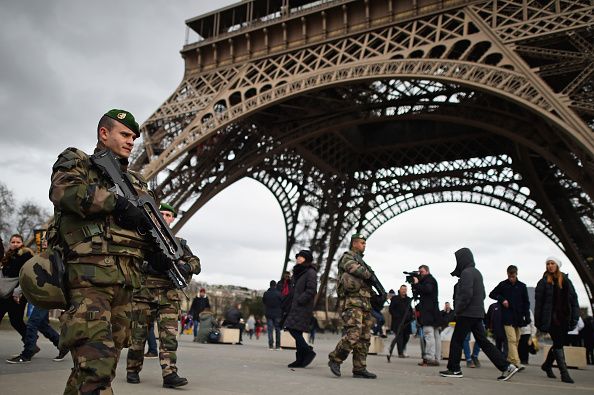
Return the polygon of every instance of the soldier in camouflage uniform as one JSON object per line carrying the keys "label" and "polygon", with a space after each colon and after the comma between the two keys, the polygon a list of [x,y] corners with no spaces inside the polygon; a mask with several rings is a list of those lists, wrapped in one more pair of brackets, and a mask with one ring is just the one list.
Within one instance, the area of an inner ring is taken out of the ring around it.
{"label": "soldier in camouflage uniform", "polygon": [[366,244],[366,238],[360,234],[354,234],[351,238],[351,248],[343,254],[338,263],[338,274],[339,282],[338,289],[339,299],[342,309],[341,317],[344,325],[344,335],[330,354],[328,364],[333,374],[341,377],[340,365],[348,356],[353,351],[353,377],[375,379],[376,375],[366,370],[366,360],[370,343],[371,331],[374,322],[371,313],[371,303],[372,289],[368,282],[373,274],[361,263]]}
{"label": "soldier in camouflage uniform", "polygon": [[[132,334],[132,343],[128,350],[127,361],[127,382],[135,384],[140,382],[139,373],[142,369],[144,357],[144,351],[149,329],[153,328],[152,322],[156,321],[158,325],[160,343],[159,357],[163,378],[163,386],[169,388],[179,387],[188,384],[187,378],[178,377],[176,364],[177,356],[178,319],[180,308],[181,292],[174,288],[166,273],[153,269],[159,264],[146,266],[146,279],[141,289],[134,292],[133,301],[134,299]],[[188,279],[193,274],[199,274],[201,269],[199,259],[192,254],[184,239],[180,239],[184,252],[180,272]],[[171,205],[162,202],[160,206],[160,211],[168,225],[174,221],[176,213]]]}
{"label": "soldier in camouflage uniform", "polygon": [[[68,148],[60,154],[52,170],[50,198],[54,205],[54,224],[56,232],[48,234],[48,241],[64,248],[66,268],[66,298],[69,308],[61,315],[60,349],[70,349],[74,363],[64,394],[112,394],[111,383],[114,377],[121,349],[129,344],[131,323],[132,290],[140,286],[140,265],[151,247],[141,234],[149,226],[141,211],[124,198],[108,190],[112,185],[91,163],[87,154],[75,148]],[[148,193],[147,182],[138,174],[126,169],[135,138],[140,136],[138,123],[127,110],[109,110],[100,120],[97,129],[97,151],[108,148],[120,159],[122,168],[138,193]]]}

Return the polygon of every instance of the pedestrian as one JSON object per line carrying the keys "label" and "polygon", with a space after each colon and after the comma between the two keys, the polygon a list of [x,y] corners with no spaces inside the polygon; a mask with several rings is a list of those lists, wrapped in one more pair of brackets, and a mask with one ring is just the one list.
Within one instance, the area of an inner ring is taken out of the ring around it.
{"label": "pedestrian", "polygon": [[40,351],[40,348],[37,346],[38,332],[42,333],[58,350],[58,355],[52,360],[58,362],[63,361],[65,357],[68,353],[68,349],[60,350],[59,345],[59,334],[53,329],[49,323],[49,311],[34,305],[26,325],[26,333],[23,351],[17,356],[6,360],[7,363],[14,364],[29,363],[34,355]]}
{"label": "pedestrian", "polygon": [[245,325],[245,328],[250,340],[251,340],[254,334],[256,323],[256,321],[254,315],[249,315]]}
{"label": "pedestrian", "polygon": [[[140,268],[145,257],[153,248],[152,243],[143,237],[149,225],[144,213],[127,199],[112,191],[113,182],[93,165],[89,155],[75,148],[67,148],[59,156],[52,169],[50,199],[54,206],[54,220],[49,228],[56,228],[55,237],[48,237],[48,243],[65,247],[66,274],[65,279],[66,299],[70,306],[61,316],[60,348],[69,348],[75,364],[66,385],[65,393],[76,393],[111,392],[111,383],[114,377],[121,349],[128,343],[130,336],[130,318],[132,311],[132,290],[140,287],[141,279]],[[110,150],[120,161],[122,172],[139,194],[149,194],[147,181],[139,174],[128,169],[128,160],[136,138],[140,137],[139,127],[132,114],[123,110],[113,109],[102,115],[97,128],[97,145],[95,151]]]}
{"label": "pedestrian", "polygon": [[529,361],[530,348],[533,347],[533,340],[536,335],[536,328],[534,324],[534,316],[532,310],[530,310],[530,322],[526,325],[520,328],[520,340],[518,346],[518,354],[522,365],[528,365]]}
{"label": "pedestrian", "polygon": [[556,378],[552,370],[552,366],[555,359],[561,375],[561,380],[566,383],[574,383],[573,379],[569,376],[563,347],[567,337],[567,332],[576,328],[579,316],[579,306],[577,296],[574,287],[567,274],[560,271],[562,263],[558,258],[550,256],[546,260],[546,270],[542,277],[537,284],[535,292],[535,307],[534,314],[536,327],[542,332],[550,334],[553,343],[541,368],[549,378]]}
{"label": "pedestrian", "polygon": [[507,360],[511,363],[517,366],[522,370],[525,368],[521,363],[518,353],[518,348],[520,337],[520,328],[526,325],[530,322],[530,303],[526,285],[518,279],[518,269],[514,264],[507,267],[507,279],[501,282],[490,292],[489,297],[495,300],[501,305],[502,321],[507,342]]}
{"label": "pedestrian", "polygon": [[9,247],[3,256],[0,262],[0,324],[5,316],[8,312],[10,323],[15,330],[20,334],[22,343],[26,344],[26,326],[23,317],[27,302],[19,286],[19,274],[20,270],[26,261],[33,257],[33,251],[24,245],[22,235],[18,234],[12,234],[9,240]]}
{"label": "pedestrian", "polygon": [[317,269],[313,262],[313,256],[310,250],[301,250],[296,255],[296,259],[291,280],[291,306],[285,321],[284,325],[294,339],[296,344],[296,360],[286,366],[291,368],[296,367],[306,367],[312,362],[316,355],[312,346],[309,346],[303,337],[303,332],[308,332],[313,315],[315,294],[317,293]]}
{"label": "pedestrian", "polygon": [[285,271],[281,279],[277,284],[277,288],[281,294],[283,298],[289,295],[290,291],[291,277],[291,272],[289,271]]}
{"label": "pedestrian", "polygon": [[210,308],[210,304],[208,296],[207,297],[205,288],[200,288],[199,293],[196,297],[193,298],[189,311],[189,315],[191,315],[193,322],[193,333],[195,339],[199,329],[200,322],[199,315],[206,307]]}
{"label": "pedestrian", "polygon": [[317,332],[320,328],[317,320],[315,316],[312,316],[309,328],[309,332],[308,343],[310,344],[314,344],[315,338]]}
{"label": "pedestrian", "polygon": [[475,341],[479,343],[485,354],[502,373],[497,379],[505,382],[518,372],[519,368],[513,364],[509,363],[505,358],[486,337],[484,325],[483,326],[485,292],[482,275],[476,267],[472,253],[469,248],[462,248],[455,252],[456,262],[456,268],[450,275],[460,278],[454,288],[454,310],[456,314],[456,323],[450,346],[447,370],[439,372],[442,377],[459,378],[463,377],[460,365],[462,346],[465,337],[470,331],[474,335]]}
{"label": "pedestrian", "polygon": [[421,265],[418,270],[420,276],[413,276],[413,282],[412,287],[413,291],[413,295],[418,296],[419,302],[416,307],[418,314],[418,321],[423,329],[423,335],[425,342],[425,349],[419,366],[439,366],[441,357],[441,340],[439,328],[441,324],[441,315],[438,303],[438,285],[436,280],[430,273],[428,265]]}
{"label": "pedestrian", "polygon": [[481,366],[479,359],[478,361],[478,356],[480,352],[480,346],[476,340],[471,351],[470,346],[471,332],[468,332],[464,340],[463,345],[463,350],[466,361],[466,366],[469,368],[480,368]]}
{"label": "pedestrian", "polygon": [[507,358],[508,352],[508,344],[503,323],[502,312],[503,306],[496,302],[491,304],[488,309],[485,320],[487,327],[491,332],[494,339],[496,348]]}
{"label": "pedestrian", "polygon": [[201,343],[205,343],[209,341],[209,334],[214,330],[219,328],[219,327],[215,318],[209,307],[205,307],[199,315],[200,324],[197,337],[195,341]]}
{"label": "pedestrian", "polygon": [[350,249],[343,253],[338,263],[338,295],[342,310],[341,316],[344,326],[343,330],[344,334],[334,349],[329,355],[328,365],[335,376],[341,377],[340,365],[353,351],[353,377],[373,379],[377,377],[374,373],[368,371],[366,360],[370,344],[371,330],[373,323],[373,318],[371,314],[371,298],[373,293],[369,281],[373,275],[362,258],[366,248],[366,237],[358,233],[351,236]]}
{"label": "pedestrian", "polygon": [[455,322],[455,313],[451,306],[449,302],[445,302],[444,308],[445,309],[440,312],[441,318],[441,325],[440,327],[441,331],[442,331],[448,327],[451,322]]}
{"label": "pedestrian", "polygon": [[225,318],[223,321],[222,326],[230,328],[235,328],[240,330],[239,342],[237,344],[241,345],[243,340],[243,333],[245,329],[245,323],[243,319],[243,315],[241,312],[241,303],[236,303],[229,308],[225,314]]}
{"label": "pedestrian", "polygon": [[584,345],[586,349],[586,354],[587,364],[594,365],[594,318],[591,316],[587,316],[584,320],[584,328],[581,333],[583,334]]}
{"label": "pedestrian", "polygon": [[[134,318],[132,336],[132,343],[128,349],[127,360],[127,371],[126,382],[133,384],[141,383],[139,374],[143,367],[144,351],[149,331],[154,330],[149,325],[156,321],[159,335],[159,363],[161,368],[163,388],[176,388],[188,384],[188,379],[178,376],[177,358],[178,340],[178,319],[180,312],[181,292],[173,286],[167,274],[168,264],[162,254],[153,254],[147,257],[148,265],[145,266],[143,276],[143,286],[133,294]],[[183,277],[189,282],[193,274],[199,274],[201,270],[200,260],[191,252],[185,240],[179,239],[180,243],[183,249],[183,256],[178,264],[178,268]],[[170,226],[177,216],[177,211],[169,204],[164,202],[159,205],[159,210],[166,224]]]}
{"label": "pedestrian", "polygon": [[147,351],[144,355],[144,359],[154,359],[158,358],[158,349],[155,332],[155,322],[153,319],[148,325],[147,332],[148,330],[147,343],[147,347],[148,347]]}
{"label": "pedestrian", "polygon": [[576,327],[569,331],[568,332],[565,344],[565,346],[582,347],[582,337],[581,332],[585,325],[580,315]]}
{"label": "pedestrian", "polygon": [[[282,306],[282,297],[281,293],[276,286],[276,281],[271,280],[269,284],[269,289],[263,293],[262,299],[265,310],[265,314],[268,338],[268,346],[270,350],[280,350],[281,330]],[[274,338],[272,337],[274,332]]]}
{"label": "pedestrian", "polygon": [[413,320],[413,311],[411,306],[412,300],[407,294],[408,290],[407,285],[403,284],[400,287],[397,295],[392,297],[390,301],[389,311],[391,316],[391,329],[395,335],[395,336],[390,345],[390,351],[387,357],[389,363],[394,347],[397,346],[398,356],[400,358],[407,358],[406,349],[409,340],[412,333],[411,328],[411,324]]}

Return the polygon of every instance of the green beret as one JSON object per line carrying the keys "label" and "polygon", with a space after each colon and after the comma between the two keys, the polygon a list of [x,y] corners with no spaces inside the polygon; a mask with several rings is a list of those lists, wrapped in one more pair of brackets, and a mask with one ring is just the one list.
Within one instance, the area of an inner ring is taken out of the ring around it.
{"label": "green beret", "polygon": [[175,209],[169,204],[164,202],[160,204],[159,209],[161,211],[168,211],[173,213],[174,218],[178,217],[177,216],[177,213]]}
{"label": "green beret", "polygon": [[119,122],[127,127],[137,135],[137,137],[140,137],[140,131],[139,126],[134,117],[130,112],[124,110],[116,109],[112,109],[105,113],[104,115],[115,120]]}
{"label": "green beret", "polygon": [[367,238],[363,235],[359,233],[356,233],[351,236],[351,241],[357,239],[367,240],[365,239]]}

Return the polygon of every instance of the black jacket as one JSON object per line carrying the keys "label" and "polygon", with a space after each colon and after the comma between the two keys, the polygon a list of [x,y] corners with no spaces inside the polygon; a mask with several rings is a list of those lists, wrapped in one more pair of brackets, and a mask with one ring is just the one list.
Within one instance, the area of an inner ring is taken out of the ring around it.
{"label": "black jacket", "polygon": [[235,307],[231,307],[226,313],[225,315],[225,319],[223,323],[225,325],[238,325],[243,317],[241,312]]}
{"label": "black jacket", "polygon": [[429,274],[421,278],[418,283],[412,286],[414,294],[419,296],[419,302],[416,307],[419,314],[418,321],[420,325],[438,327],[441,325],[441,318],[438,301],[438,284],[434,277],[430,274]]}
{"label": "black jacket", "polygon": [[20,248],[15,250],[8,250],[5,255],[2,259],[2,273],[4,277],[8,278],[12,278],[19,277],[20,270],[23,266],[26,261],[33,257],[33,252],[29,248],[25,247]]}
{"label": "black jacket", "polygon": [[447,312],[444,310],[440,311],[441,317],[441,328],[443,329],[446,327],[448,327],[450,322],[454,322],[455,320],[455,311],[451,308],[449,312]]}
{"label": "black jacket", "polygon": [[309,265],[302,264],[295,266],[292,281],[292,298],[291,307],[284,324],[284,328],[305,332],[309,331],[312,315],[313,317],[314,299],[317,292],[317,276],[315,268]]}
{"label": "black jacket", "polygon": [[397,333],[398,330],[401,324],[402,328],[401,330],[403,334],[412,334],[410,323],[414,320],[414,316],[411,304],[412,299],[407,296],[403,298],[398,294],[392,297],[390,301],[389,311],[391,316],[391,330]]}
{"label": "black jacket", "polygon": [[265,314],[266,318],[270,319],[274,319],[281,318],[282,313],[282,309],[281,307],[282,303],[282,299],[281,294],[277,288],[270,288],[264,293],[262,298],[265,309]]}
{"label": "black jacket", "polygon": [[456,317],[484,318],[484,308],[485,290],[482,275],[479,270],[475,268],[475,262],[471,251],[467,248],[463,248],[455,252],[457,264],[455,270],[450,274],[460,278],[454,289],[454,308]]}
{"label": "black jacket", "polygon": [[190,309],[188,313],[192,316],[194,320],[198,320],[199,314],[207,307],[211,308],[208,297],[206,296],[202,298],[197,296],[193,300]]}
{"label": "black jacket", "polygon": [[[501,282],[493,289],[489,295],[490,298],[498,301],[502,308],[502,321],[503,325],[510,325],[514,327],[522,327],[528,325],[530,322],[530,303],[526,285],[522,282],[518,280],[513,284],[508,279]],[[507,300],[509,304],[509,308],[505,308],[502,303]]]}
{"label": "black jacket", "polygon": [[[553,323],[554,323],[558,317],[560,323],[564,326],[564,331],[569,331],[575,328],[577,324],[579,316],[579,306],[576,292],[566,273],[562,273],[563,277],[563,289],[558,289],[555,285],[547,283],[546,274],[543,277],[537,284],[535,292],[535,309],[534,311],[535,325],[541,332],[549,332]],[[556,301],[555,296],[562,299],[557,302],[561,308],[555,309]]]}

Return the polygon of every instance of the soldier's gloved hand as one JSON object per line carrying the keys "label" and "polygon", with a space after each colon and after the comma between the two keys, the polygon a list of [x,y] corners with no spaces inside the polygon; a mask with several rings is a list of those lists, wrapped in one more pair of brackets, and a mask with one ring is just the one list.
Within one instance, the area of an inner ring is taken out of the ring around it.
{"label": "soldier's gloved hand", "polygon": [[187,263],[183,262],[180,262],[178,265],[178,270],[179,270],[182,277],[186,278],[191,274],[192,270],[191,266]]}
{"label": "soldier's gloved hand", "polygon": [[116,204],[113,213],[116,223],[123,228],[131,230],[137,230],[144,234],[150,227],[150,223],[141,210],[124,197],[116,194]]}
{"label": "soldier's gloved hand", "polygon": [[147,261],[150,267],[154,270],[159,273],[165,273],[169,269],[170,263],[169,258],[162,253],[155,253],[147,257]]}

